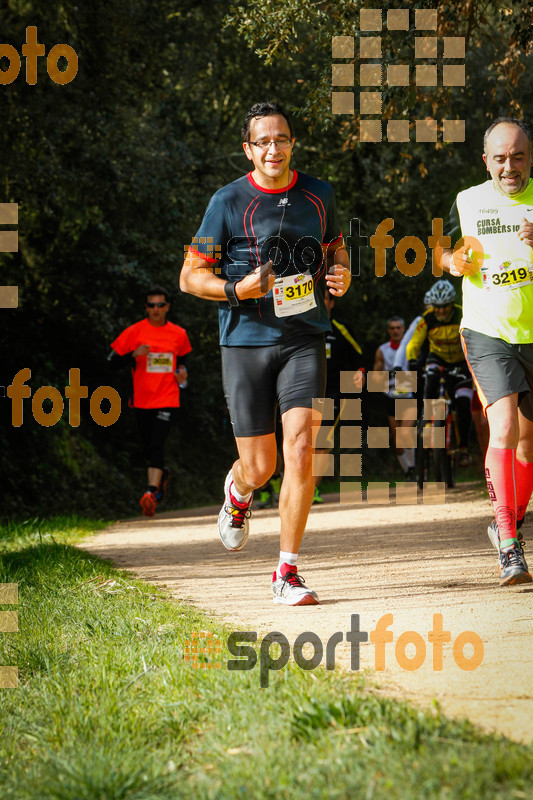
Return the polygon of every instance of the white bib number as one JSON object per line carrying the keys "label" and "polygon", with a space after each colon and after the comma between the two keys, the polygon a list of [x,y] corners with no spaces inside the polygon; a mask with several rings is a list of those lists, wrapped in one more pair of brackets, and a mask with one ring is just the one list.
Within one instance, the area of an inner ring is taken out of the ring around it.
{"label": "white bib number", "polygon": [[482,268],[482,274],[483,288],[488,291],[496,290],[500,291],[513,289],[533,283],[533,264],[522,259],[518,259],[502,263],[497,269],[497,271],[491,271],[487,268]]}
{"label": "white bib number", "polygon": [[274,309],[276,317],[285,317],[303,313],[316,307],[316,302],[314,294],[314,281],[309,271],[308,273],[276,278],[274,285],[273,294]]}
{"label": "white bib number", "polygon": [[173,371],[173,353],[160,353],[150,352],[147,356],[147,372],[152,373],[168,373]]}

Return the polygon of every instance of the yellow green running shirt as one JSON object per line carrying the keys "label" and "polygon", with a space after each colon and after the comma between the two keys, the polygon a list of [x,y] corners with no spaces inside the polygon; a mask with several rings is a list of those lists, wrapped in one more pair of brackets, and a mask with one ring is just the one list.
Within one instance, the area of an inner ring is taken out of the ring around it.
{"label": "yellow green running shirt", "polygon": [[510,343],[523,344],[533,342],[533,248],[519,240],[517,233],[523,217],[533,222],[533,181],[531,178],[526,189],[521,193],[512,197],[502,195],[490,180],[460,192],[450,212],[445,233],[452,237],[452,246],[464,235],[474,236],[480,243],[484,254],[483,266],[477,274],[463,277],[463,314],[461,326]]}

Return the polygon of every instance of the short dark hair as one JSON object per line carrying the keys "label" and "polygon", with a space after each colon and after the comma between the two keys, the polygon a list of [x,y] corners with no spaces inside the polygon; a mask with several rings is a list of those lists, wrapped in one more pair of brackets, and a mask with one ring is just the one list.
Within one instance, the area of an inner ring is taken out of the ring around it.
{"label": "short dark hair", "polygon": [[290,117],[284,108],[280,105],[274,102],[259,102],[252,106],[247,113],[242,125],[241,134],[243,142],[249,141],[250,131],[250,124],[252,119],[265,117],[273,115],[280,115],[284,117],[288,125],[291,137],[294,137],[294,132],[292,122]]}
{"label": "short dark hair", "polygon": [[163,295],[165,298],[165,300],[168,304],[170,301],[170,296],[166,289],[159,285],[154,285],[148,289],[145,295],[145,303],[148,302],[148,297],[156,295]]}
{"label": "short dark hair", "polygon": [[501,124],[505,124],[514,125],[520,128],[526,134],[530,147],[532,144],[532,137],[530,129],[524,121],[514,117],[506,117],[500,116],[486,129],[483,140],[483,147],[485,155],[487,151],[487,144],[488,138],[495,127]]}

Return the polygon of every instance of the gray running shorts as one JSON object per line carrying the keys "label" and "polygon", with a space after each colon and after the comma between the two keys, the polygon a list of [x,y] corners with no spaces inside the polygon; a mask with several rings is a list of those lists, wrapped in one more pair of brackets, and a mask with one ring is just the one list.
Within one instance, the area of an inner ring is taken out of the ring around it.
{"label": "gray running shorts", "polygon": [[221,346],[223,386],[235,437],[249,437],[274,433],[277,405],[282,415],[291,408],[312,408],[314,398],[324,398],[326,374],[325,338],[323,334],[313,334],[299,337],[293,340],[284,340],[281,344],[255,347]]}
{"label": "gray running shorts", "polygon": [[526,418],[533,421],[533,343],[523,344],[515,344],[468,329],[463,329],[461,333],[463,348],[467,362],[473,375],[479,396],[485,413],[487,406],[508,395],[518,393],[519,407]]}

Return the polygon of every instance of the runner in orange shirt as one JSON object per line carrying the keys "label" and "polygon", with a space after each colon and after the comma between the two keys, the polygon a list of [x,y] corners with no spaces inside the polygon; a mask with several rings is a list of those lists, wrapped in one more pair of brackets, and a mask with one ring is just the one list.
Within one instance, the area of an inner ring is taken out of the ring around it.
{"label": "runner in orange shirt", "polygon": [[111,344],[112,350],[108,359],[114,364],[132,363],[133,389],[130,405],[135,409],[145,457],[148,463],[148,486],[140,501],[144,516],[153,516],[158,502],[164,499],[170,471],[165,466],[164,445],[177,409],[180,405],[180,390],[187,382],[186,356],[192,350],[185,329],[166,320],[169,307],[168,293],[160,286],[154,286],[147,291],[145,306],[147,317],[125,329]]}

